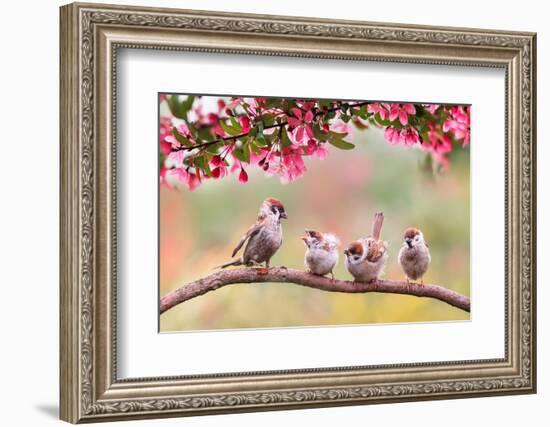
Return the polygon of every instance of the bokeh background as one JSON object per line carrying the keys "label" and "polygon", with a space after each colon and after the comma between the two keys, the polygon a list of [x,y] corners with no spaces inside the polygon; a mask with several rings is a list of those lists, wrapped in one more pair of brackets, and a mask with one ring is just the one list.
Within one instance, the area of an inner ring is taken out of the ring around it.
{"label": "bokeh background", "polygon": [[[341,279],[352,279],[344,265],[343,250],[346,244],[369,233],[374,212],[383,211],[385,216],[382,237],[389,242],[389,259],[384,278],[400,280],[405,278],[396,260],[405,227],[414,226],[422,230],[430,246],[432,262],[425,278],[425,283],[436,283],[470,296],[470,147],[452,151],[449,169],[434,173],[423,150],[387,144],[382,130],[372,127],[346,138],[357,145],[354,150],[346,151],[329,146],[330,155],[325,161],[312,156],[305,159],[309,171],[288,185],[281,184],[278,177],[266,177],[259,168],[248,168],[249,182],[241,185],[234,174],[221,180],[208,180],[192,192],[184,188],[174,189],[162,186],[159,193],[160,213],[160,295],[213,272],[213,268],[228,260],[237,242],[255,220],[261,202],[269,195],[282,200],[290,219],[283,222],[284,242],[271,264],[303,269],[305,247],[300,238],[305,228],[333,232],[342,240],[340,261],[334,275]],[[160,332],[221,329],[290,327],[402,322],[455,321],[469,319],[469,314],[434,299],[388,294],[351,294],[326,292],[286,283],[233,284],[182,303],[160,316]]]}

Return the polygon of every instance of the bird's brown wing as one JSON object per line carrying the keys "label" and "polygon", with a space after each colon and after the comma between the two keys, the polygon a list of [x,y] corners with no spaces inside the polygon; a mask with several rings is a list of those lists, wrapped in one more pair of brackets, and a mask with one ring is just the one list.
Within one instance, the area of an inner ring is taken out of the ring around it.
{"label": "bird's brown wing", "polygon": [[231,256],[234,257],[237,253],[242,247],[246,241],[256,234],[261,228],[263,225],[263,221],[257,221],[243,236],[233,251]]}

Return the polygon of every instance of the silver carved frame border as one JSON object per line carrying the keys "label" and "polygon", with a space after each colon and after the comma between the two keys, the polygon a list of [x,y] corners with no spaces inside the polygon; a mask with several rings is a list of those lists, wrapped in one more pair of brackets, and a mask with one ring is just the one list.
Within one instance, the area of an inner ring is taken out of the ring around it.
{"label": "silver carved frame border", "polygon": [[[74,423],[81,422],[357,404],[508,394],[533,393],[536,389],[536,297],[535,68],[535,33],[525,33],[296,18],[88,4],[73,4],[61,7],[61,36],[60,133],[61,137],[60,348],[61,418]],[[155,49],[261,55],[276,55],[330,59],[502,67],[506,69],[506,231],[506,299],[505,359],[315,369],[161,378],[116,379],[116,53],[118,48]]]}

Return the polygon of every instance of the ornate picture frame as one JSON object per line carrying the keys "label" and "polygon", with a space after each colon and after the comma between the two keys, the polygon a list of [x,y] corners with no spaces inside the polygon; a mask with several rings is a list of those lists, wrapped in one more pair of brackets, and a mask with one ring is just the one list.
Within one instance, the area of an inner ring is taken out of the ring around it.
{"label": "ornate picture frame", "polygon": [[[536,392],[536,101],[536,36],[532,33],[344,21],[76,3],[61,7],[60,68],[61,203],[60,208],[60,418],[71,423],[268,410],[530,393]],[[505,189],[505,260],[505,358],[499,359],[296,370],[195,376],[118,379],[117,374],[116,288],[117,252],[116,61],[119,48],[165,50],[332,59],[502,68],[506,75],[505,101],[506,107]]]}

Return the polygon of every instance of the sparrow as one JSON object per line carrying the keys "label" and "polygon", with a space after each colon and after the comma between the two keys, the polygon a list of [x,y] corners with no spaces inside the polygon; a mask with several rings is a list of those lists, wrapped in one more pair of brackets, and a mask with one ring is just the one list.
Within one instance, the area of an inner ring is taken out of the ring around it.
{"label": "sparrow", "polygon": [[423,278],[428,268],[431,258],[428,245],[424,239],[423,233],[419,230],[415,228],[409,228],[405,230],[404,239],[404,243],[398,254],[398,261],[402,269],[406,276],[407,282],[419,279],[421,284],[423,284]]}
{"label": "sparrow", "polygon": [[282,234],[281,219],[288,219],[283,205],[280,201],[272,197],[268,197],[262,202],[256,222],[243,236],[233,251],[231,256],[235,257],[244,244],[247,243],[243,253],[239,258],[229,261],[218,268],[223,268],[242,265],[250,266],[265,263],[266,268],[269,268],[270,260],[282,244]]}
{"label": "sparrow", "polygon": [[302,239],[307,247],[304,259],[304,263],[309,272],[316,275],[323,276],[330,273],[333,280],[334,278],[333,270],[337,263],[339,258],[338,251],[338,247],[340,243],[337,237],[332,234],[319,232],[312,230],[305,230],[305,235]]}
{"label": "sparrow", "polygon": [[371,236],[352,242],[344,252],[345,256],[346,267],[355,280],[361,282],[370,282],[378,279],[381,275],[388,258],[387,249],[388,245],[387,242],[380,239],[382,225],[384,218],[382,213],[377,213],[374,218]]}

